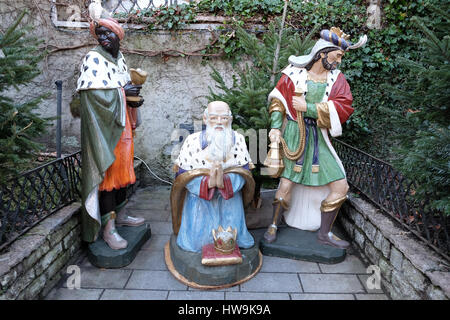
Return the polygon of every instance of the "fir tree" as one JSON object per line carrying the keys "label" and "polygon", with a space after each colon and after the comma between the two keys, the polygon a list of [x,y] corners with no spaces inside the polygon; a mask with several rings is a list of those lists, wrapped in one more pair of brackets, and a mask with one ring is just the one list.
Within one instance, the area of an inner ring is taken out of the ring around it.
{"label": "fir tree", "polygon": [[427,27],[424,19],[417,17],[411,19],[413,25],[422,31],[416,35],[421,39],[419,43],[422,53],[422,58],[418,61],[413,61],[406,59],[399,59],[400,65],[410,70],[408,81],[393,88],[388,88],[394,99],[404,106],[405,114],[393,114],[391,120],[401,129],[401,133],[395,137],[397,145],[396,152],[401,156],[393,163],[398,169],[417,184],[414,197],[422,203],[429,203],[430,209],[438,210],[450,216],[450,115],[449,111],[450,101],[450,58],[449,47],[450,43],[448,14],[450,5],[446,2],[441,9],[432,8],[440,17],[431,29]]}
{"label": "fir tree", "polygon": [[[249,33],[240,26],[235,25],[237,37],[246,55],[252,58],[252,66],[246,65],[242,70],[236,69],[237,77],[233,77],[233,84],[229,88],[220,73],[212,67],[213,71],[211,75],[219,92],[215,91],[210,87],[209,101],[219,100],[227,102],[233,114],[233,128],[245,131],[252,129],[257,131],[261,129],[270,129],[270,117],[268,111],[268,103],[267,98],[281,76],[281,70],[288,65],[288,58],[292,55],[302,55],[315,44],[311,37],[319,28],[314,28],[304,40],[297,33],[289,28],[282,30],[280,48],[277,61],[274,59],[279,39],[279,32],[280,20],[276,21],[270,24],[267,30],[259,40],[254,33]],[[265,179],[271,179],[267,176],[259,176],[260,169],[265,159],[252,159],[257,168],[252,171],[256,182],[255,193],[256,199],[259,195],[259,190]],[[266,150],[269,146],[257,146]],[[273,72],[275,63],[279,67]]]}
{"label": "fir tree", "polygon": [[211,75],[216,84],[215,87],[221,91],[216,92],[210,87],[209,101],[218,100],[224,101],[228,103],[233,113],[233,125],[235,129],[243,129],[244,131],[248,129],[269,129],[270,125],[270,120],[268,112],[267,98],[281,76],[281,69],[287,65],[289,56],[294,55],[302,55],[315,44],[311,37],[319,28],[315,28],[311,32],[305,39],[301,39],[299,35],[290,29],[284,29],[282,34],[280,51],[278,61],[279,68],[275,73],[275,82],[271,81],[275,52],[279,37],[276,27],[279,23],[279,21],[270,24],[268,29],[259,40],[254,33],[249,33],[241,27],[236,25],[236,36],[239,40],[244,52],[247,56],[252,57],[252,66],[247,65],[241,70],[237,70],[237,77],[233,77],[233,82],[231,87],[227,86],[221,74],[212,67],[213,71]]}
{"label": "fir tree", "polygon": [[25,10],[4,33],[0,33],[0,151],[0,181],[3,181],[21,170],[26,162],[41,145],[32,140],[43,134],[46,128],[47,120],[39,117],[35,110],[46,95],[42,95],[24,103],[18,103],[13,99],[4,95],[4,92],[12,87],[16,88],[16,95],[21,95],[19,85],[26,85],[41,72],[37,65],[43,58],[45,53],[38,51],[37,47],[41,42],[37,39],[25,35],[30,31],[29,27],[19,28],[20,23],[27,13]]}

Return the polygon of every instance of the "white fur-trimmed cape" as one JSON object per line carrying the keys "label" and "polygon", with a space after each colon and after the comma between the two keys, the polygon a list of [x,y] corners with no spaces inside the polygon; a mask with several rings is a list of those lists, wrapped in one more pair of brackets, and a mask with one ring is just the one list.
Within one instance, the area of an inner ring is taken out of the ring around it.
{"label": "white fur-trimmed cape", "polygon": [[84,58],[80,68],[80,76],[77,82],[77,91],[95,89],[114,89],[123,87],[130,79],[124,56],[119,51],[119,56],[116,64],[106,58],[95,50],[91,50]]}

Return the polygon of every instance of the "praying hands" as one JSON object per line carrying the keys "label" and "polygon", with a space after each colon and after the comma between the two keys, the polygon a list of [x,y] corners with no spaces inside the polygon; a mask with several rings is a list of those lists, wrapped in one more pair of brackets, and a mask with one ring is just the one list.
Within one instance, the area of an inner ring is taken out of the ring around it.
{"label": "praying hands", "polygon": [[215,161],[210,169],[210,178],[208,184],[208,188],[212,188],[216,187],[220,189],[224,188],[223,175],[223,169],[221,164],[217,161]]}

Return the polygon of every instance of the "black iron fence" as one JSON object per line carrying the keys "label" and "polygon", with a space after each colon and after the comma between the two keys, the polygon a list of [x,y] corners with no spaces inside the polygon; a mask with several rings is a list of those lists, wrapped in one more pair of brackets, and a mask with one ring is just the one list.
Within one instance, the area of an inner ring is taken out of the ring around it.
{"label": "black iron fence", "polygon": [[[413,197],[416,187],[415,183],[411,182],[389,164],[341,141],[334,139],[334,146],[345,167],[348,180],[351,186],[361,193],[386,213],[444,257],[450,261],[450,241],[449,237],[450,217],[438,212],[427,210],[427,203],[418,203]],[[81,181],[81,151],[62,158],[55,160],[30,171],[8,182],[0,188],[0,251],[17,238],[50,214],[75,201],[80,199]],[[127,193],[131,196],[137,185],[128,187]]]}
{"label": "black iron fence", "polygon": [[16,178],[9,181],[0,188],[0,251],[17,238],[35,225],[40,221],[52,213],[80,198],[81,182],[80,178],[81,162],[81,152],[77,152],[68,156],[50,162],[33,170],[27,172]]}
{"label": "black iron fence", "polygon": [[445,215],[441,212],[427,210],[427,203],[420,203],[412,199],[416,189],[416,184],[406,178],[389,164],[349,145],[341,141],[334,139],[334,146],[345,167],[348,181],[350,185],[360,192],[386,213],[402,224],[406,229],[424,241],[432,248],[448,260],[450,260],[450,244],[449,237],[450,217]]}
{"label": "black iron fence", "polygon": [[103,5],[106,9],[115,14],[127,14],[139,10],[144,10],[157,8],[161,6],[175,6],[179,4],[186,4],[191,2],[193,0],[107,0]]}

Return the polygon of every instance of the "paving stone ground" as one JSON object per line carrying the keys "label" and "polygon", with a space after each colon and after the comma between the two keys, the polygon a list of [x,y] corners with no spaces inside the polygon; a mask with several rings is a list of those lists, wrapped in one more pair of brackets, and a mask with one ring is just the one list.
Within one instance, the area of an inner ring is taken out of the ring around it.
{"label": "paving stone ground", "polygon": [[144,217],[151,227],[152,237],[142,248],[132,263],[122,269],[100,269],[91,265],[86,256],[82,256],[77,263],[81,271],[81,289],[69,289],[66,284],[68,275],[64,278],[51,290],[46,299],[57,300],[212,300],[387,300],[388,298],[381,289],[369,290],[365,282],[369,276],[366,272],[367,267],[352,248],[348,248],[345,260],[339,264],[331,265],[264,256],[261,270],[255,277],[244,283],[227,289],[202,291],[188,287],[174,278],[165,265],[163,248],[169,239],[172,232],[171,217],[169,203],[170,187],[162,186],[138,189],[126,206],[130,213]]}

